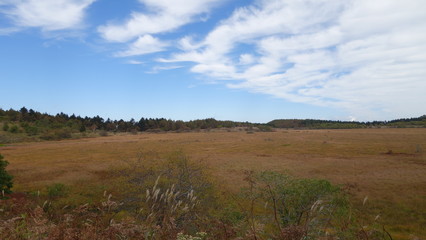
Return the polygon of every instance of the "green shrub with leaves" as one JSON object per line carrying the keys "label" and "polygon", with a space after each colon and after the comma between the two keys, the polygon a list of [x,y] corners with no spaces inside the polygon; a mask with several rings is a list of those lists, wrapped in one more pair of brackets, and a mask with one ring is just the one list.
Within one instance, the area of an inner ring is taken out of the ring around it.
{"label": "green shrub with leaves", "polygon": [[13,185],[13,178],[5,169],[9,163],[8,161],[3,160],[3,157],[0,153],[0,192],[5,193],[11,193],[11,189]]}
{"label": "green shrub with leaves", "polygon": [[[271,237],[271,233],[276,236],[280,236],[284,239],[316,239],[328,235],[329,229],[336,228],[333,224],[341,222],[341,217],[347,217],[350,206],[345,196],[338,187],[325,180],[309,179],[302,179],[294,178],[288,175],[268,171],[259,173],[247,172],[246,180],[249,184],[249,187],[243,191],[243,199],[250,200],[250,204],[246,209],[248,220],[251,226],[252,236],[262,236]],[[256,226],[260,224],[262,228]]]}

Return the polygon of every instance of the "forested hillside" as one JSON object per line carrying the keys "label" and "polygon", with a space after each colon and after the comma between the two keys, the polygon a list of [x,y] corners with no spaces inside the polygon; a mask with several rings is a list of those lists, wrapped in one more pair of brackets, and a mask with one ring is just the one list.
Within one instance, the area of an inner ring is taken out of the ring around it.
{"label": "forested hillside", "polygon": [[0,109],[0,143],[4,143],[22,141],[47,140],[58,140],[68,138],[93,136],[100,135],[104,136],[110,133],[128,132],[133,133],[145,131],[149,132],[172,131],[192,131],[225,128],[230,129],[238,127],[244,128],[248,131],[270,131],[274,128],[318,129],[338,129],[361,128],[394,127],[426,127],[426,115],[417,118],[403,119],[388,121],[360,122],[348,121],[338,121],[316,120],[305,119],[305,120],[292,119],[288,120],[274,120],[265,124],[252,123],[246,122],[222,121],[211,118],[199,120],[184,121],[161,118],[142,118],[137,121],[133,119],[126,121],[122,119],[118,120],[104,119],[100,116],[90,117],[84,117],[62,113],[51,115],[22,107],[19,111],[11,109],[7,110]]}
{"label": "forested hillside", "polygon": [[102,135],[106,135],[110,132],[118,133],[119,132],[127,132],[136,133],[142,131],[150,131],[154,132],[165,131],[185,131],[220,128],[250,127],[254,125],[247,122],[219,121],[212,118],[198,120],[186,121],[176,120],[178,121],[162,118],[142,118],[138,121],[133,119],[126,121],[121,119],[119,120],[104,119],[100,116],[90,117],[84,117],[62,113],[51,115],[46,113],[42,113],[23,107],[19,111],[11,109],[7,110],[0,109],[0,143],[28,140],[40,139],[47,140],[56,140],[75,137],[88,136],[94,133]]}
{"label": "forested hillside", "polygon": [[303,120],[295,119],[286,119],[274,120],[266,124],[272,127],[277,128],[291,128],[314,129],[340,129],[363,128],[370,128],[393,127],[409,128],[416,127],[426,127],[426,115],[416,118],[399,119],[390,121],[376,121],[368,122],[346,121],[339,121],[321,120],[307,119]]}

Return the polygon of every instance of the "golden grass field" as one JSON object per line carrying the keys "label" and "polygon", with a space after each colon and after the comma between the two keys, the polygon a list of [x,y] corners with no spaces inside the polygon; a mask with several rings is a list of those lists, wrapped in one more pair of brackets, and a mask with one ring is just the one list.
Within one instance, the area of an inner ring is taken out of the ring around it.
{"label": "golden grass field", "polygon": [[[333,183],[341,185],[349,191],[355,207],[373,216],[380,214],[380,219],[395,235],[395,239],[403,238],[410,239],[411,233],[420,237],[426,237],[426,154],[426,129],[418,129],[363,129],[341,130],[280,130],[273,132],[256,132],[250,135],[244,131],[222,131],[175,133],[146,133],[135,135],[122,135],[51,142],[36,142],[5,145],[0,147],[0,152],[10,164],[7,169],[15,178],[15,191],[35,191],[53,183],[61,183],[69,185],[92,185],[101,184],[105,179],[102,174],[126,160],[135,159],[142,153],[169,154],[180,150],[194,161],[200,161],[207,166],[213,176],[231,191],[237,191],[243,184],[243,170],[272,170],[280,172],[286,172],[299,177],[328,179]],[[362,207],[362,201],[367,195],[369,199],[366,205]]]}

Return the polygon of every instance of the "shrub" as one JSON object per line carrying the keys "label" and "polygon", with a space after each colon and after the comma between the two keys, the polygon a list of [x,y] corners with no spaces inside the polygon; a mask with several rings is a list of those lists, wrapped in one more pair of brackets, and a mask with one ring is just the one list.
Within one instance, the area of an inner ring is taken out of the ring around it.
{"label": "shrub", "polygon": [[13,126],[9,128],[9,131],[12,133],[18,133],[19,129],[17,125],[13,125]]}
{"label": "shrub", "polygon": [[2,127],[3,131],[8,131],[9,130],[9,126],[8,123],[4,123],[3,128]]}
{"label": "shrub", "polygon": [[260,131],[265,132],[273,132],[273,130],[270,126],[266,125],[259,125],[258,127]]}
{"label": "shrub", "polygon": [[108,132],[104,130],[101,130],[99,133],[99,135],[104,137],[107,136],[108,136]]}
{"label": "shrub", "polygon": [[46,140],[59,140],[63,139],[72,138],[72,135],[70,130],[68,129],[57,129],[59,130],[50,131],[43,133],[40,137],[41,139]]}
{"label": "shrub", "polygon": [[3,160],[3,157],[0,153],[0,192],[3,193],[11,193],[11,189],[13,185],[13,177],[9,174],[7,172],[5,168],[9,164],[7,161]]}
{"label": "shrub", "polygon": [[70,138],[72,137],[71,132],[69,129],[62,129],[60,130],[55,132],[55,134],[59,139],[63,139]]}
{"label": "shrub", "polygon": [[68,186],[67,188],[64,184],[58,183],[51,185],[47,187],[47,193],[50,199],[51,198],[63,197],[67,196],[68,192]]}
{"label": "shrub", "polygon": [[24,127],[25,131],[29,136],[33,136],[38,134],[39,133],[39,129],[37,127],[33,126],[28,126]]}
{"label": "shrub", "polygon": [[164,158],[160,158],[156,153],[146,153],[136,160],[132,160],[127,161],[128,166],[118,170],[116,173],[126,181],[122,192],[126,197],[123,201],[122,209],[130,210],[136,207],[141,209],[140,214],[142,219],[149,227],[150,236],[155,236],[160,239],[175,239],[177,233],[182,232],[193,234],[200,231],[205,231],[207,224],[204,222],[212,216],[210,215],[214,208],[218,208],[218,204],[216,200],[216,193],[213,184],[205,172],[205,167],[190,160],[180,152],[175,152]]}
{"label": "shrub", "polygon": [[[333,228],[333,223],[339,223],[342,216],[348,216],[349,203],[338,187],[325,180],[309,179],[299,179],[286,175],[274,172],[263,172],[259,174],[251,172],[247,172],[246,182],[251,186],[243,191],[243,198],[251,201],[250,206],[246,210],[253,235],[262,233],[256,225],[260,222],[265,225],[265,229],[274,229],[275,235],[281,235],[282,239],[317,239],[328,234],[326,229]],[[270,236],[271,232],[267,233],[263,232],[264,235]]]}

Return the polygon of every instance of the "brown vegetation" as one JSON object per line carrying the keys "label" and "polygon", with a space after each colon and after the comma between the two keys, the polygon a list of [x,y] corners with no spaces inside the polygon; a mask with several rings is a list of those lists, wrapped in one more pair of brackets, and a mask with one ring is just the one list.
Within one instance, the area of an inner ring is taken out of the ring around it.
{"label": "brown vegetation", "polygon": [[[0,146],[0,152],[10,163],[8,170],[15,178],[15,191],[36,192],[56,183],[61,183],[76,189],[69,194],[73,202],[83,204],[91,199],[92,195],[100,195],[118,179],[112,173],[130,161],[134,161],[140,158],[140,153],[149,153],[149,160],[163,159],[177,150],[182,152],[194,161],[201,161],[214,178],[224,182],[222,187],[230,191],[237,192],[244,184],[244,172],[254,170],[272,170],[306,178],[325,178],[336,184],[340,184],[347,189],[357,209],[371,216],[379,215],[388,230],[398,239],[411,239],[415,236],[425,237],[426,233],[422,226],[426,225],[426,156],[422,149],[426,149],[426,129],[359,129],[355,130],[294,130],[270,132],[257,132],[250,134],[243,132],[218,132],[142,134],[50,142],[24,143]],[[362,201],[367,195],[369,200],[363,206]]]}

